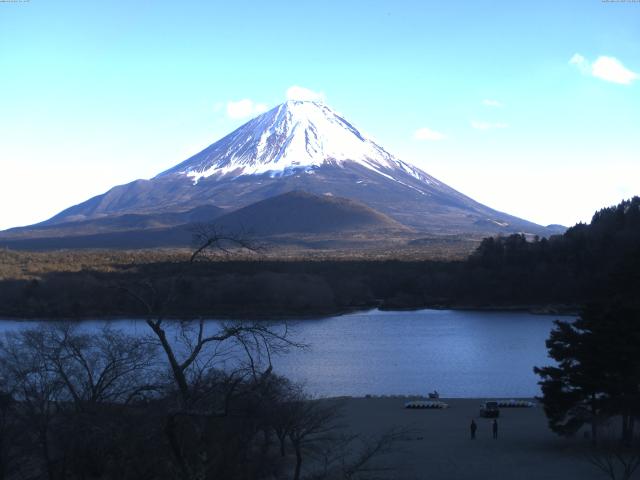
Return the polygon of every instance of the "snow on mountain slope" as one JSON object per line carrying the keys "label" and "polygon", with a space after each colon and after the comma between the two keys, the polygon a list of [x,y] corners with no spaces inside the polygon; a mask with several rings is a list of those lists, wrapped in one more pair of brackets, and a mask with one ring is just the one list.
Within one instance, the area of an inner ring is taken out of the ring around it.
{"label": "snow on mountain slope", "polygon": [[153,215],[176,212],[181,214],[201,205],[212,205],[231,211],[295,190],[315,195],[328,195],[350,199],[361,203],[416,231],[432,234],[471,234],[478,235],[519,232],[547,235],[549,229],[485,206],[437,180],[418,168],[398,159],[356,128],[342,116],[322,103],[292,100],[285,103],[253,119],[190,158],[149,180],[138,180],[115,187],[80,204],[70,207],[41,224],[38,228],[70,222],[81,222],[128,214]]}
{"label": "snow on mountain slope", "polygon": [[272,177],[289,175],[302,170],[312,173],[314,168],[329,164],[341,166],[344,162],[353,162],[390,179],[396,180],[389,171],[400,170],[430,185],[438,185],[437,180],[420,170],[396,158],[359,131],[339,114],[324,104],[317,102],[290,100],[250,121],[203,151],[169,170],[161,173],[158,177],[174,174],[189,176],[196,184],[201,178],[250,175],[267,173]]}

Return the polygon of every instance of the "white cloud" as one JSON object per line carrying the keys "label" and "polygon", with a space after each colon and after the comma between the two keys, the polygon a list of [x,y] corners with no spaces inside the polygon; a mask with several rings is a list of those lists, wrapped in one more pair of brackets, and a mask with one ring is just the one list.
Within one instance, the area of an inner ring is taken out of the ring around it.
{"label": "white cloud", "polygon": [[638,74],[626,68],[620,61],[613,57],[601,56],[592,64],[592,75],[607,81],[622,84],[629,85],[633,81],[639,78]]}
{"label": "white cloud", "polygon": [[254,116],[267,111],[268,107],[262,103],[255,103],[249,99],[243,99],[235,102],[231,101],[227,102],[226,111],[228,116],[233,119],[240,119]]}
{"label": "white cloud", "polygon": [[628,69],[616,58],[607,56],[600,56],[592,63],[576,52],[569,61],[569,65],[574,65],[579,69],[582,74],[596,77],[609,82],[628,85],[640,78],[639,74]]}
{"label": "white cloud", "polygon": [[268,106],[266,104],[262,103],[256,103],[254,109],[256,113],[263,113],[267,111],[268,110]]}
{"label": "white cloud", "polygon": [[472,120],[471,124],[472,128],[479,130],[483,130],[500,129],[508,128],[508,124],[499,122],[488,122]]}
{"label": "white cloud", "polygon": [[574,65],[584,74],[589,74],[590,70],[590,64],[581,54],[575,53],[569,61],[569,65]]}
{"label": "white cloud", "polygon": [[484,106],[493,107],[502,107],[505,105],[501,102],[493,99],[485,99],[481,101]]}
{"label": "white cloud", "polygon": [[293,85],[287,89],[286,94],[287,101],[288,100],[315,101],[320,102],[324,102],[325,97],[323,92],[316,92],[306,88],[297,85]]}
{"label": "white cloud", "polygon": [[438,132],[426,127],[417,130],[414,135],[414,138],[418,140],[435,141],[441,140],[446,138],[447,136],[440,132]]}

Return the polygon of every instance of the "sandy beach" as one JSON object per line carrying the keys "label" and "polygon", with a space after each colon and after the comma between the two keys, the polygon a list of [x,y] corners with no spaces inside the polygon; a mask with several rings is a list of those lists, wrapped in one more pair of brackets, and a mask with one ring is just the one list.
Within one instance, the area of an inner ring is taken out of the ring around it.
{"label": "sandy beach", "polygon": [[[342,420],[346,427],[356,433],[371,435],[381,434],[393,427],[405,428],[411,431],[397,443],[398,451],[391,454],[384,462],[395,467],[393,472],[384,474],[383,478],[447,480],[458,479],[497,479],[530,480],[602,479],[606,477],[586,460],[585,451],[589,442],[583,438],[567,439],[559,437],[548,429],[545,415],[541,406],[530,408],[502,408],[499,420],[499,439],[492,440],[491,420],[479,417],[479,407],[483,399],[442,399],[450,408],[440,410],[432,409],[420,410],[403,408],[408,398],[379,398],[348,398],[344,400],[344,416]],[[476,421],[478,428],[475,440],[471,440],[469,427],[472,417]]]}

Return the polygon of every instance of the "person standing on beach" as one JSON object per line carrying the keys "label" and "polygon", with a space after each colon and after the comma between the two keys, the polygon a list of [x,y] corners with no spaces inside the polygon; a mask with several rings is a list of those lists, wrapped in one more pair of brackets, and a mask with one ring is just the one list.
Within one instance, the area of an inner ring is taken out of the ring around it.
{"label": "person standing on beach", "polygon": [[493,438],[494,440],[498,438],[498,426],[497,419],[494,419],[492,425],[492,430]]}
{"label": "person standing on beach", "polygon": [[472,418],[470,426],[471,440],[475,439],[476,432],[477,428],[477,426],[474,420]]}

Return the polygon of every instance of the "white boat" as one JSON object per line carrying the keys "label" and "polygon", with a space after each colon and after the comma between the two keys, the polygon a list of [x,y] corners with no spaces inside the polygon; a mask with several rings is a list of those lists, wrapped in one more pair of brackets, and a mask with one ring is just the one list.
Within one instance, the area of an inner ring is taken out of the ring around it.
{"label": "white boat", "polygon": [[535,403],[530,401],[522,400],[508,399],[510,400],[497,400],[498,408],[529,408],[537,406]]}

